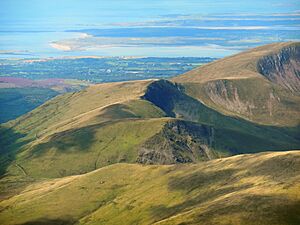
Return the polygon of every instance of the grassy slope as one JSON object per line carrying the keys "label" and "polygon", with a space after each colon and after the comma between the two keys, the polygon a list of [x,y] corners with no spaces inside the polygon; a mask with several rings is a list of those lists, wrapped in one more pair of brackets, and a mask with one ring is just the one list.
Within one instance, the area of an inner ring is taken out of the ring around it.
{"label": "grassy slope", "polygon": [[300,187],[299,183],[300,161],[300,151],[287,152],[266,153],[238,156],[210,161],[206,163],[162,166],[146,166],[134,164],[117,164],[105,167],[83,175],[72,176],[63,178],[38,181],[29,186],[20,193],[0,203],[0,224],[72,224],[76,222],[80,224],[174,224],[254,224],[292,225],[300,223]]}
{"label": "grassy slope", "polygon": [[29,177],[60,177],[68,175],[85,173],[110,164],[121,162],[135,162],[137,157],[139,146],[151,137],[160,131],[167,120],[163,119],[136,119],[132,119],[88,126],[81,129],[71,130],[49,137],[50,139],[27,149],[17,155],[16,160],[8,169],[10,175],[20,174],[19,168],[15,166],[15,162],[23,167]]}
{"label": "grassy slope", "polygon": [[[140,161],[153,163],[194,162],[226,155],[273,150],[285,150],[298,149],[300,145],[297,135],[298,130],[289,128],[263,127],[240,119],[225,116],[209,108],[182,92],[179,87],[167,81],[145,81],[141,82],[118,83],[98,85],[77,93],[60,96],[50,101],[28,114],[16,120],[6,124],[10,129],[3,128],[2,137],[2,146],[6,147],[1,154],[1,171],[10,175],[26,175],[33,178],[46,177],[58,177],[89,172],[100,167],[119,162],[135,162],[138,158],[141,148],[146,149],[146,153]],[[198,123],[194,125],[186,123],[189,130],[182,133],[173,129],[162,129],[173,119],[164,117],[167,115]],[[200,132],[198,135],[191,135],[194,128]],[[132,94],[126,95],[130,88]],[[145,94],[144,99],[139,98]],[[155,159],[148,161],[149,157]],[[166,149],[175,149],[170,151]]]}
{"label": "grassy slope", "polygon": [[290,91],[270,81],[260,74],[257,68],[258,61],[263,57],[270,55],[278,54],[284,48],[299,46],[299,43],[287,42],[289,43],[278,43],[260,47],[229,57],[222,59],[195,69],[180,76],[173,78],[172,81],[182,84],[185,88],[187,94],[199,100],[214,109],[225,114],[230,115],[238,116],[254,122],[267,125],[286,126],[295,126],[300,124],[300,107],[299,109],[300,98],[299,94]]}
{"label": "grassy slope", "polygon": [[291,42],[285,42],[281,43],[277,43],[266,45],[259,47],[231,56],[224,58],[194,69],[182,75],[176,77],[171,80],[180,83],[205,83],[209,81],[223,79],[234,79],[261,78],[262,75],[258,73],[257,68],[257,64],[258,60],[267,55],[272,54],[279,52],[283,48],[288,47],[291,45],[299,45],[299,43]]}
{"label": "grassy slope", "polygon": [[92,112],[97,112],[107,106],[127,101],[136,99],[143,94],[147,85],[153,81],[137,81],[135,82],[118,82],[114,83],[93,85],[82,91],[78,92],[61,95],[44,104],[40,107],[21,117],[4,125],[4,127],[12,127],[16,132],[23,133],[29,133],[28,137],[32,137],[38,134],[38,132],[43,131],[47,128],[47,132],[51,132],[52,126],[56,124],[62,124],[70,122],[70,120],[75,119],[78,117],[88,116]]}
{"label": "grassy slope", "polygon": [[2,146],[7,148],[2,149],[2,153],[5,150],[9,151],[17,148],[20,144],[47,137],[55,133],[69,129],[73,129],[78,128],[78,126],[90,125],[89,121],[94,120],[94,122],[98,122],[97,117],[102,114],[104,109],[110,106],[139,98],[139,95],[143,95],[143,90],[149,81],[140,81],[142,82],[137,82],[102,84],[89,87],[85,90],[73,93],[68,93],[56,97],[30,112],[18,118],[17,119],[1,125],[1,135],[2,139],[0,139]]}
{"label": "grassy slope", "polygon": [[[15,174],[16,167],[20,174],[25,172],[19,169],[24,163],[24,169],[30,171],[34,166],[33,175],[41,174],[40,168],[44,168],[45,172],[49,166],[55,171],[48,171],[47,175],[54,176],[53,174],[71,174],[85,172],[95,168],[93,161],[95,161],[94,157],[100,154],[102,148],[105,148],[107,154],[101,155],[106,162],[119,162],[124,156],[127,161],[133,162],[133,156],[128,156],[130,148],[133,154],[135,147],[148,137],[155,134],[165,122],[163,118],[165,115],[163,111],[149,102],[139,98],[144,92],[145,86],[153,81],[138,81],[136,82],[125,82],[107,84],[103,84],[92,86],[83,91],[61,95],[44,104],[31,112],[15,120],[1,126],[0,134],[1,154],[1,165],[2,173],[6,171],[11,162],[14,162],[8,170]],[[82,167],[78,166],[75,170],[76,165],[63,172],[64,165],[73,158],[82,163]],[[162,118],[160,121],[145,121],[146,118]],[[27,169],[28,159],[32,159],[33,164]],[[124,147],[118,149],[115,147],[120,145]],[[131,120],[126,120],[126,118],[131,118]],[[102,163],[98,163],[96,168]],[[132,129],[127,131],[130,126]],[[108,153],[110,149],[114,150]],[[79,156],[83,157],[81,161]]]}

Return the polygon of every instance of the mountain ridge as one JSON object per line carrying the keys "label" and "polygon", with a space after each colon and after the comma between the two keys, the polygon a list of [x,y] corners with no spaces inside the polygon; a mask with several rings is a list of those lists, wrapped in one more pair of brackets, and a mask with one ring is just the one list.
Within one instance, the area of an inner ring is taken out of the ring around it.
{"label": "mountain ridge", "polygon": [[[253,224],[254,220],[262,224],[299,224],[299,169],[300,128],[297,115],[300,114],[298,89],[285,83],[274,81],[257,73],[250,74],[251,78],[237,77],[245,72],[243,63],[236,61],[236,76],[232,79],[223,79],[221,75],[225,71],[212,70],[213,75],[221,79],[201,83],[197,82],[176,82],[187,75],[169,80],[151,80],[98,84],[81,91],[58,96],[19,118],[0,125],[0,224],[118,224],[123,223],[134,224],[200,224]],[[292,43],[271,45],[272,49],[268,51],[269,45],[238,55],[253,69],[258,61],[248,61],[247,54],[259,55],[256,51],[273,52]],[[227,61],[232,63],[233,56],[195,70],[192,79],[202,79],[198,72]],[[268,73],[264,70],[265,76],[274,77],[284,67],[296,58],[284,56],[278,70]],[[295,59],[294,70],[285,70],[289,79],[293,73],[297,80],[298,61]],[[273,55],[264,59],[268,62],[274,60]]]}

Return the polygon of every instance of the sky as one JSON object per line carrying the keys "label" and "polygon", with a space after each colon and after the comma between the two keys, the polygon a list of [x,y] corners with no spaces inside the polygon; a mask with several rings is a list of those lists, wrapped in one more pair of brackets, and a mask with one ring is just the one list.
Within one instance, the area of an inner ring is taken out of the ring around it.
{"label": "sky", "polygon": [[300,0],[294,0],[244,0],[217,0],[213,1],[205,0],[142,0],[136,1],[130,0],[0,0],[0,57],[24,56],[31,57],[52,57],[76,55],[131,56],[212,56],[221,57],[235,53],[254,46],[280,41],[300,40],[299,28],[300,24]]}

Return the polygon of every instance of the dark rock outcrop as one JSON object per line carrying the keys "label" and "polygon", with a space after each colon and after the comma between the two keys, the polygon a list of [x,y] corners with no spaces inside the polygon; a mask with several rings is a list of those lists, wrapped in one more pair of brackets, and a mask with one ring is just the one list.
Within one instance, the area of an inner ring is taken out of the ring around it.
{"label": "dark rock outcrop", "polygon": [[212,159],[217,158],[217,154],[212,150],[213,138],[214,132],[212,127],[204,125],[201,125],[186,121],[176,120],[166,124],[162,131],[157,134],[147,141],[141,148],[138,155],[137,162],[145,164],[164,164],[185,163],[189,163],[202,161],[206,161]]}

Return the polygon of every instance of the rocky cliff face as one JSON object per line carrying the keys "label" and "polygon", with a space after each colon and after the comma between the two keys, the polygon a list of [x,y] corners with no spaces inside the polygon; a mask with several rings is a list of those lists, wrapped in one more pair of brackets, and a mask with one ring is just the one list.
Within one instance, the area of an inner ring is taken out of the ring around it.
{"label": "rocky cliff face", "polygon": [[228,110],[235,112],[239,114],[243,114],[248,116],[252,116],[252,111],[255,107],[255,106],[251,100],[243,98],[243,96],[240,96],[241,94],[238,85],[230,80],[216,80],[218,81],[213,81],[209,82],[203,87],[210,101],[219,106],[221,106],[227,109]]}
{"label": "rocky cliff face", "polygon": [[211,126],[199,125],[189,122],[177,120],[166,124],[162,131],[155,135],[142,146],[139,152],[137,160],[138,163],[149,164],[164,164],[185,163],[189,163],[208,160],[212,159],[217,158],[217,154],[213,151],[212,146],[213,142],[214,130]]}
{"label": "rocky cliff face", "polygon": [[280,50],[277,54],[272,54],[264,57],[259,60],[257,64],[257,68],[258,72],[265,76],[269,80],[293,92],[300,92],[300,45],[295,44],[284,48]]}

